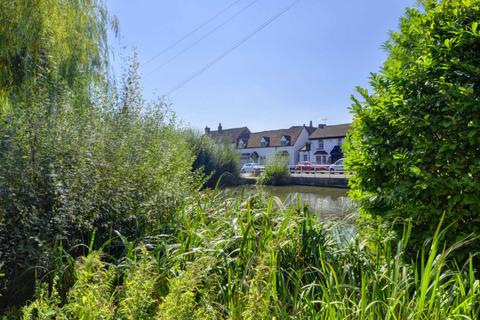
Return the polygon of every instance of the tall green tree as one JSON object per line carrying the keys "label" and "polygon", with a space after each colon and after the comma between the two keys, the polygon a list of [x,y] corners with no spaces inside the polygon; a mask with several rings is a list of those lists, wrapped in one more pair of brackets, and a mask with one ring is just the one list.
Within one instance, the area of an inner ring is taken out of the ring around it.
{"label": "tall green tree", "polygon": [[358,202],[364,215],[370,217],[379,217],[391,221],[411,219],[415,228],[413,234],[419,247],[432,234],[441,216],[446,215],[446,225],[451,225],[446,237],[452,242],[471,233],[480,235],[480,0],[425,0],[418,9],[407,9],[405,16],[401,18],[400,30],[391,34],[385,48],[389,56],[379,73],[371,75],[372,92],[359,88],[361,99],[354,99],[352,110],[354,115],[353,128],[347,143],[347,165],[354,174],[351,179],[351,194]]}
{"label": "tall green tree", "polygon": [[0,93],[1,112],[6,112],[10,102],[24,99],[26,95],[38,94],[40,90],[44,91],[49,100],[55,100],[64,87],[70,89],[70,93],[73,98],[86,102],[90,96],[92,83],[104,80],[108,59],[107,28],[112,25],[116,31],[117,25],[115,19],[109,17],[105,6],[102,0],[89,0],[85,1],[67,0],[0,0],[0,7]]}

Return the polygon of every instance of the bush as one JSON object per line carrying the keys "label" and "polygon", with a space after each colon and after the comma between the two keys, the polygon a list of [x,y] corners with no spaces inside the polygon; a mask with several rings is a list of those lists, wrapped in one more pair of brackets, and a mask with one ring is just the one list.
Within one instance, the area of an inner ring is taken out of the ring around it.
{"label": "bush", "polygon": [[276,154],[273,160],[266,165],[263,173],[262,173],[257,181],[258,184],[267,185],[285,185],[289,183],[288,179],[290,176],[290,172],[288,166],[288,157],[280,154]]}
{"label": "bush", "polygon": [[[352,108],[354,115],[353,128],[346,147],[346,164],[349,170],[355,173],[350,179],[351,195],[359,204],[365,217],[381,217],[389,221],[409,219],[414,223],[414,243],[417,248],[422,246],[426,239],[432,237],[436,225],[443,213],[450,231],[447,235],[450,244],[472,233],[478,235],[480,231],[480,184],[478,178],[480,167],[480,0],[456,1],[424,1],[422,10],[409,9],[401,20],[400,31],[392,33],[385,47],[389,55],[380,73],[371,75],[372,94],[359,87],[363,101],[355,100]],[[480,248],[477,243],[471,249],[476,251]]]}
{"label": "bush", "polygon": [[195,156],[192,166],[193,170],[201,172],[206,176],[206,180],[204,186],[212,188],[216,186],[219,179],[223,186],[237,184],[238,182],[240,170],[240,157],[237,151],[228,144],[213,141],[210,137],[201,134],[192,130],[187,130],[185,133],[186,139]]}
{"label": "bush", "polygon": [[9,111],[3,115],[0,127],[0,261],[5,262],[2,270],[6,275],[0,282],[3,296],[0,300],[0,306],[20,303],[31,294],[34,275],[42,276],[54,267],[52,261],[54,245],[61,243],[66,249],[73,248],[74,255],[83,254],[84,250],[78,244],[85,243],[97,229],[96,245],[110,239],[116,230],[129,238],[141,236],[155,228],[156,233],[167,227],[172,216],[168,211],[173,209],[195,190],[198,186],[191,172],[193,154],[170,113],[162,102],[138,106],[124,101],[131,101],[131,90],[117,102],[107,95],[98,92],[90,105],[77,105],[75,100],[70,100],[70,90],[56,92],[58,99],[51,101],[41,87],[31,87],[35,95],[18,98],[16,103],[10,103]]}

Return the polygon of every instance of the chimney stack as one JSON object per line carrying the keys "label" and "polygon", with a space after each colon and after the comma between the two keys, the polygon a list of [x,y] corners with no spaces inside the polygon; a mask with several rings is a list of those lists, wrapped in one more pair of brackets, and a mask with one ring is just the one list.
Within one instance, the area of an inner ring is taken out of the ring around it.
{"label": "chimney stack", "polygon": [[223,130],[221,124],[221,123],[219,123],[218,128],[219,135],[220,134],[224,133],[223,132]]}
{"label": "chimney stack", "polygon": [[313,122],[311,120],[309,126],[311,129],[313,126]]}
{"label": "chimney stack", "polygon": [[205,133],[206,135],[210,135],[210,129],[207,125],[205,128]]}
{"label": "chimney stack", "polygon": [[325,124],[320,124],[319,123],[318,128],[323,128],[327,125]]}

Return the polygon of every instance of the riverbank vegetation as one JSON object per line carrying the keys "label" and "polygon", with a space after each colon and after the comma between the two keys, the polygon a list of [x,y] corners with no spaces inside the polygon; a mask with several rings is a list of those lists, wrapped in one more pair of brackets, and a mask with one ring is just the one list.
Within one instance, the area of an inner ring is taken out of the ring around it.
{"label": "riverbank vegetation", "polygon": [[229,186],[238,184],[240,173],[240,161],[238,152],[227,143],[223,143],[215,141],[208,136],[191,130],[185,130],[185,136],[188,144],[194,155],[194,160],[192,164],[193,171],[200,172],[205,175],[204,187],[214,188],[219,183],[223,186]]}
{"label": "riverbank vegetation", "polygon": [[38,289],[37,299],[24,309],[25,319],[49,318],[97,318],[101,315],[107,319],[316,319],[445,319],[460,316],[473,320],[480,312],[480,283],[475,277],[475,270],[471,259],[460,265],[449,265],[449,256],[455,253],[456,248],[446,248],[442,246],[443,233],[439,225],[432,241],[426,246],[414,265],[406,258],[405,251],[410,235],[410,226],[406,224],[402,239],[396,239],[388,229],[371,232],[367,238],[342,232],[343,223],[321,224],[307,209],[283,208],[281,204],[261,195],[234,198],[215,191],[190,198],[178,209],[167,233],[157,232],[137,243],[124,239],[119,248],[122,252],[119,258],[112,257],[101,251],[92,251],[75,262],[66,252],[63,260],[68,261],[69,279],[74,280],[66,293],[55,288],[62,279],[56,278],[52,290],[45,286]]}
{"label": "riverbank vegetation", "polygon": [[[450,234],[466,223],[475,224],[475,203],[470,205],[469,194],[477,186],[467,173],[460,190],[449,188],[451,196],[415,185],[405,185],[418,193],[405,195],[435,200],[429,208],[416,200],[418,212],[405,197],[406,208],[401,206],[392,189],[378,195],[386,185],[398,185],[399,198],[403,189],[398,171],[421,175],[426,169],[421,163],[413,167],[391,167],[398,152],[386,153],[385,168],[372,167],[372,160],[355,143],[362,133],[367,144],[377,140],[369,138],[386,124],[381,121],[373,130],[366,121],[373,116],[368,106],[358,105],[350,152],[365,160],[373,179],[350,157],[350,164],[358,173],[352,189],[364,215],[380,216],[375,220],[362,220],[354,234],[346,232],[344,222],[320,223],[315,215],[302,205],[286,207],[279,201],[263,194],[234,196],[204,187],[215,185],[222,170],[237,174],[238,167],[232,160],[233,152],[180,126],[164,101],[146,102],[141,93],[138,59],[134,53],[118,89],[108,73],[107,28],[116,29],[116,21],[108,15],[103,1],[0,1],[0,35],[7,45],[0,48],[0,169],[0,311],[7,318],[46,319],[432,319],[461,318],[476,319],[480,313],[480,286],[474,246],[475,226],[464,229],[473,233],[452,242]],[[408,29],[412,21],[425,21],[431,13],[436,18],[432,28],[461,16],[470,33],[462,33],[463,42],[478,39],[474,19],[462,6],[478,9],[478,1],[450,1],[437,5],[435,1],[426,3],[426,13],[410,12],[403,26]],[[382,207],[389,213],[408,209],[423,215],[432,208],[431,230],[428,239],[418,246],[418,222],[405,220],[395,224],[378,214]],[[287,168],[284,164],[271,168],[266,179],[271,180]],[[395,178],[384,185],[379,173]],[[462,211],[455,211],[458,197],[462,196]],[[455,168],[448,158],[445,176]],[[455,41],[470,59],[472,53]],[[474,84],[464,89],[478,94]],[[456,13],[444,6],[458,6]],[[462,216],[452,220],[452,212]],[[476,139],[477,135],[466,133],[469,138]]]}
{"label": "riverbank vegetation", "polygon": [[272,185],[276,186],[288,184],[288,179],[290,176],[290,171],[288,167],[288,157],[281,154],[277,153],[273,159],[265,165],[265,169],[264,170],[259,177],[256,184],[265,185]]}

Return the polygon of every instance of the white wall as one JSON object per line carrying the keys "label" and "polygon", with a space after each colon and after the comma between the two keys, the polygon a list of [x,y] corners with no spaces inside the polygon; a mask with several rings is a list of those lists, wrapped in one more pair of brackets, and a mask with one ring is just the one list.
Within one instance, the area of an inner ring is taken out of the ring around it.
{"label": "white wall", "polygon": [[293,146],[275,147],[253,148],[247,148],[239,149],[239,153],[249,153],[251,154],[255,152],[261,157],[265,157],[267,163],[273,159],[275,154],[286,150],[289,154],[289,165],[293,165],[297,164],[300,160],[299,149],[303,147],[306,143],[308,139],[308,134],[307,129],[303,128],[296,142]]}
{"label": "white wall", "polygon": [[[329,154],[336,145],[339,145],[339,138],[331,138],[327,139],[323,139],[324,145],[324,146],[323,150],[327,152]],[[319,140],[315,139],[316,140],[310,140],[311,146],[311,148],[309,156],[310,161],[315,162],[316,162],[316,156],[313,154],[317,151],[321,149],[317,148],[319,147]],[[343,142],[344,138],[342,138]]]}

